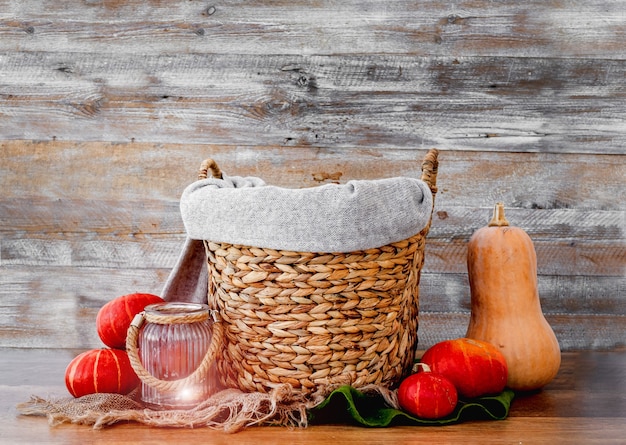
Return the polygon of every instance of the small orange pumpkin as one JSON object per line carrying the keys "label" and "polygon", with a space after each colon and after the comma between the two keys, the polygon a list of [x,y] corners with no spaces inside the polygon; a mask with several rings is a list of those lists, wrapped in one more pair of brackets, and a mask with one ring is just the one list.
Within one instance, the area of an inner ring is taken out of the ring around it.
{"label": "small orange pumpkin", "polygon": [[499,350],[491,344],[483,341],[464,338],[458,338],[437,343],[426,350],[420,361],[425,364],[434,372],[442,375],[451,381],[457,389],[459,396],[466,398],[474,398],[502,392],[506,385],[508,368],[505,358]]}
{"label": "small orange pumpkin", "polygon": [[450,380],[439,374],[433,373],[427,365],[423,363],[416,364],[422,368],[417,372],[410,375],[401,382],[397,391],[398,403],[403,410],[418,417],[426,419],[437,419],[445,417],[453,412],[458,402],[458,394],[456,388]]}
{"label": "small orange pumpkin", "polygon": [[135,316],[144,310],[145,306],[157,303],[164,303],[163,299],[156,295],[144,293],[134,293],[118,297],[106,303],[99,311],[96,318],[96,326],[99,337],[106,346],[117,349],[125,349],[127,332],[130,325]]}
{"label": "small orange pumpkin", "polygon": [[140,381],[132,367],[126,352],[121,350],[104,348],[86,351],[75,357],[66,368],[65,381],[68,391],[75,397],[80,397],[88,394],[101,393],[110,393],[127,394],[137,387]]}

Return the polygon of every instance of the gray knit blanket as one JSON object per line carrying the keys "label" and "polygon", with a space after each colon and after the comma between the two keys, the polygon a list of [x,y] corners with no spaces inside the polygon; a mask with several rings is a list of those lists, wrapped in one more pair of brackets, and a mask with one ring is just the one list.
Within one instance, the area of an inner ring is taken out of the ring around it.
{"label": "gray knit blanket", "polygon": [[186,188],[181,196],[180,209],[188,237],[177,263],[172,271],[163,291],[163,298],[181,301],[206,301],[206,267],[203,240],[281,250],[329,253],[364,250],[403,240],[420,232],[430,221],[433,199],[429,186],[419,179],[404,177],[374,180],[355,180],[342,184],[329,184],[310,188],[292,189],[268,185],[261,178],[230,176],[224,174],[222,179],[212,178],[196,181]]}

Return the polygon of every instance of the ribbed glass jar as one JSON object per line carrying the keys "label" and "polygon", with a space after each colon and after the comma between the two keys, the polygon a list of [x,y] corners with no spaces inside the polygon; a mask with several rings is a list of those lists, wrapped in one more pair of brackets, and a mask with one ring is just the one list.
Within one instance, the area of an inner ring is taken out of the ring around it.
{"label": "ribbed glass jar", "polygon": [[[161,380],[169,381],[183,379],[190,375],[200,366],[209,347],[211,339],[211,320],[208,306],[200,304],[170,302],[150,305],[144,309],[145,321],[139,333],[138,342],[139,357],[146,370],[153,376]],[[166,409],[189,408],[201,402],[214,392],[216,384],[208,371],[205,376],[199,383],[170,391],[160,390],[143,382],[141,388],[142,399],[149,407],[157,409]]]}

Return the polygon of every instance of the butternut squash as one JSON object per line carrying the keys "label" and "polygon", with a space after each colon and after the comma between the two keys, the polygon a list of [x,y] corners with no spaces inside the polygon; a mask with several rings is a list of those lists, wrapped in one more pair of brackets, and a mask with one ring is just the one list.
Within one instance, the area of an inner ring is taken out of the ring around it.
{"label": "butternut squash", "polygon": [[470,239],[468,244],[467,263],[471,297],[471,315],[466,337],[486,341],[499,348],[507,361],[508,369],[507,386],[513,390],[528,391],[542,388],[555,377],[560,367],[561,355],[559,344],[553,330],[545,318],[541,308],[537,285],[537,260],[533,242],[523,229],[509,225],[504,214],[504,205],[497,202],[492,219],[488,225],[477,230]]}

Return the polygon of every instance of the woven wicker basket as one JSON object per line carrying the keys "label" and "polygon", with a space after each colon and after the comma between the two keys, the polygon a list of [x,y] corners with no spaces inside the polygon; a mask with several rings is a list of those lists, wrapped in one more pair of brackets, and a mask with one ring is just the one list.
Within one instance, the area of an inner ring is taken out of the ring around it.
{"label": "woven wicker basket", "polygon": [[[359,388],[369,384],[391,387],[409,372],[414,360],[417,341],[420,270],[424,261],[425,238],[430,226],[430,221],[420,233],[402,241],[371,249],[346,253],[323,253],[280,251],[254,247],[204,241],[208,267],[208,304],[220,313],[223,323],[223,345],[216,361],[217,371],[223,385],[249,392],[266,392],[280,384],[288,383],[298,390],[307,393],[346,384]],[[436,192],[437,150],[431,149],[422,163],[422,180],[428,184],[434,196]],[[219,168],[211,159],[202,163],[199,178],[206,178],[209,172],[215,177],[222,177]]]}

